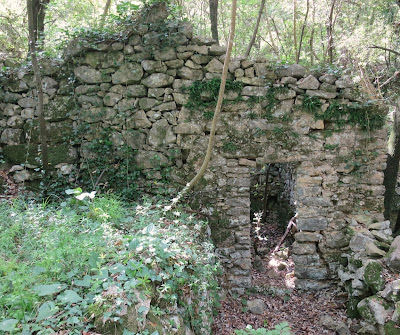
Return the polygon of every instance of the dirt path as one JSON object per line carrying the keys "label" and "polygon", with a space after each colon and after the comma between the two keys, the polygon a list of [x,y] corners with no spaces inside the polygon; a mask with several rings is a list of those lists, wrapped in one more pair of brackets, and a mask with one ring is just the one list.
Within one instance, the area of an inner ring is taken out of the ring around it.
{"label": "dirt path", "polygon": [[[213,335],[233,335],[235,329],[241,329],[251,324],[254,328],[264,327],[270,328],[284,321],[288,322],[293,334],[299,335],[318,334],[336,334],[335,330],[329,330],[322,325],[320,319],[324,316],[330,316],[337,323],[342,320],[351,330],[351,334],[356,334],[356,323],[347,319],[345,310],[346,294],[335,287],[330,289],[307,293],[295,290],[294,267],[288,247],[282,248],[275,256],[270,253],[281,236],[276,227],[269,225],[270,229],[263,232],[264,236],[269,236],[268,240],[258,244],[258,253],[265,252],[260,256],[256,257],[252,274],[253,285],[243,297],[235,297],[229,296],[223,301],[213,326]],[[259,315],[250,313],[246,308],[247,301],[261,299],[265,305],[264,313]]]}

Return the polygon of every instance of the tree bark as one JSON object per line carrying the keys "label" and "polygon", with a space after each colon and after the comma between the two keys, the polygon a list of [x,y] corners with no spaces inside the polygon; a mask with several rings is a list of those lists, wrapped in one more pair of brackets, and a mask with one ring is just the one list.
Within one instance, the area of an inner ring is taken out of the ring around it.
{"label": "tree bark", "polygon": [[297,22],[297,0],[293,0],[293,38],[295,53],[296,63],[297,61],[297,55],[298,51],[297,46],[297,26],[296,28]]}
{"label": "tree bark", "polygon": [[217,41],[217,44],[219,44],[218,24],[218,0],[209,0],[210,17],[211,25],[212,38]]}
{"label": "tree bark", "polygon": [[258,17],[256,23],[251,40],[250,41],[247,49],[245,55],[246,58],[248,58],[251,51],[251,49],[255,41],[258,31],[260,22],[265,4],[265,0],[262,0],[260,5]]}
{"label": "tree bark", "polygon": [[111,4],[111,0],[107,0],[101,19],[100,24],[101,27],[103,27],[105,22],[106,17],[108,14]]}
{"label": "tree bark", "polygon": [[[393,204],[393,200],[395,195],[395,190],[397,183],[397,178],[399,169],[400,157],[400,112],[399,108],[396,108],[394,116],[394,122],[391,137],[392,135],[393,141],[392,150],[388,153],[387,160],[387,164],[386,168],[384,172],[384,184],[385,188],[384,201],[384,216],[386,220],[390,219]],[[400,229],[400,220],[398,219],[393,230],[396,232]],[[400,108],[400,99],[398,102]]]}
{"label": "tree bark", "polygon": [[207,168],[210,161],[215,140],[215,135],[217,122],[222,106],[223,99],[228,71],[228,69],[230,62],[232,51],[235,32],[236,22],[237,0],[232,0],[231,19],[231,24],[226,56],[225,58],[221,80],[220,88],[217,102],[214,115],[212,122],[209,140],[207,149],[206,154],[201,167],[193,179],[188,183],[186,187],[186,191],[192,188],[200,179],[204,174]]}
{"label": "tree bark", "polygon": [[279,51],[277,46],[276,45],[274,38],[273,38],[268,15],[266,15],[266,19],[268,35],[270,39],[271,45],[273,49],[275,54],[278,56],[279,56]]}
{"label": "tree bark", "polygon": [[296,57],[296,63],[299,63],[301,50],[305,29],[307,22],[309,10],[309,0],[307,0],[307,7],[305,16],[304,21],[302,27],[302,28],[299,45],[298,50]]}
{"label": "tree bark", "polygon": [[330,65],[331,64],[333,63],[333,47],[334,49],[333,42],[333,27],[334,29],[333,15],[336,2],[336,0],[332,0],[329,16],[329,22],[328,20],[327,30],[328,36],[327,51]]}
{"label": "tree bark", "polygon": [[[38,115],[40,129],[41,149],[42,166],[46,177],[48,176],[49,169],[48,164],[48,152],[46,130],[44,115],[43,91],[38,63],[36,47],[35,30],[35,21],[37,25],[38,21],[34,19],[35,13],[34,5],[35,0],[27,0],[28,21],[29,35],[29,47],[32,64],[35,80],[35,85],[37,90],[38,100]],[[36,12],[37,16],[40,13]]]}
{"label": "tree bark", "polygon": [[[49,4],[50,0],[31,0],[32,19],[33,33],[33,40],[35,44],[36,50],[37,51],[43,50],[41,46],[44,41],[44,22],[46,10],[47,5]],[[29,50],[32,45],[33,44],[29,43]],[[40,45],[37,41],[41,41]]]}

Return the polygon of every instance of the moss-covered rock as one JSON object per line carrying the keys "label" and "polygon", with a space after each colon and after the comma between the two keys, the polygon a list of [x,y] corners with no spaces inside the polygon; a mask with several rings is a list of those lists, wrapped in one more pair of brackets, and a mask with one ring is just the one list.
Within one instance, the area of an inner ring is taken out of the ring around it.
{"label": "moss-covered rock", "polygon": [[371,261],[366,265],[364,273],[364,281],[369,288],[371,289],[374,294],[380,291],[384,288],[385,284],[385,282],[382,275],[383,267],[381,263],[377,261]]}
{"label": "moss-covered rock", "polygon": [[44,109],[44,113],[46,120],[53,121],[61,121],[67,119],[75,106],[75,100],[73,96],[58,96],[53,99],[46,105]]}
{"label": "moss-covered rock", "polygon": [[384,326],[384,334],[387,335],[400,335],[400,329],[399,325],[392,321],[388,321]]}
{"label": "moss-covered rock", "polygon": [[384,325],[387,318],[391,315],[393,311],[393,307],[385,300],[375,295],[364,299],[359,302],[357,306],[357,309],[360,314],[362,318],[373,324]]}
{"label": "moss-covered rock", "polygon": [[[41,159],[39,146],[35,144],[26,145],[28,144],[21,144],[19,145],[14,145],[8,146],[4,148],[4,156],[7,161],[12,164],[21,164],[25,163],[33,165],[40,166]],[[77,162],[77,153],[75,149],[71,146],[65,145],[59,145],[57,146],[49,146],[48,151],[49,162],[49,166],[52,167],[60,163],[73,163]]]}
{"label": "moss-covered rock", "polygon": [[[49,143],[59,143],[64,141],[66,136],[73,133],[72,121],[66,119],[65,121],[46,123],[46,133],[47,139]],[[24,137],[29,140],[30,143],[40,143],[40,130],[39,121],[36,119],[29,123],[25,123],[24,128]]]}

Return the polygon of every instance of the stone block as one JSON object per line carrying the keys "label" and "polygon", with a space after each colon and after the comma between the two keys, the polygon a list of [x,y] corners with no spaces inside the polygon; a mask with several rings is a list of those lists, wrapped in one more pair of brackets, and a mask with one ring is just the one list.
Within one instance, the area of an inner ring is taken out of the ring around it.
{"label": "stone block", "polygon": [[308,242],[320,242],[322,239],[322,235],[318,233],[308,232],[297,232],[295,235],[295,239],[296,241],[301,243]]}
{"label": "stone block", "polygon": [[299,218],[298,221],[297,228],[298,230],[313,231],[320,231],[326,229],[328,225],[328,222],[326,218],[322,217],[320,218]]}
{"label": "stone block", "polygon": [[292,250],[294,254],[298,255],[302,255],[315,254],[316,252],[316,244],[314,243],[300,243],[297,241],[295,241],[292,246]]}

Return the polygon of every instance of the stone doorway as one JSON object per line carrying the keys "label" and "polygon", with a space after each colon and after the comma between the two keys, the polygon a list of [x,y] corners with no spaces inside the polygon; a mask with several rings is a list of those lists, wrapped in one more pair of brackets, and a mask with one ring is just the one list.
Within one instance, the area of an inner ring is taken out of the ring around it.
{"label": "stone doorway", "polygon": [[284,234],[291,218],[293,218],[296,212],[294,192],[295,188],[295,174],[296,168],[294,163],[269,163],[262,166],[258,166],[254,168],[251,175],[250,190],[250,213],[253,268],[260,273],[265,273],[267,278],[271,276],[276,277],[287,275],[289,267],[293,270],[294,263],[289,257],[289,249],[294,239],[294,231],[288,234],[279,251],[272,255],[271,252],[279,242]]}

